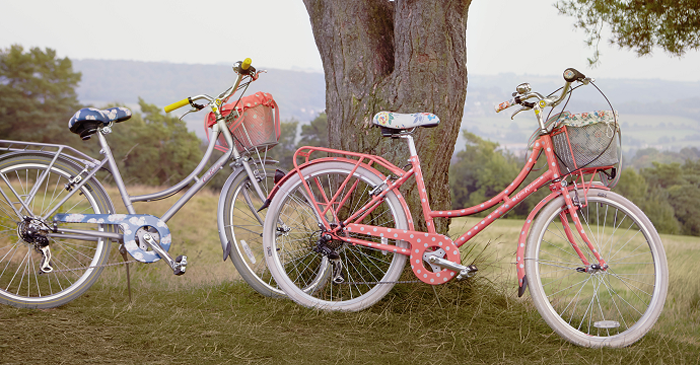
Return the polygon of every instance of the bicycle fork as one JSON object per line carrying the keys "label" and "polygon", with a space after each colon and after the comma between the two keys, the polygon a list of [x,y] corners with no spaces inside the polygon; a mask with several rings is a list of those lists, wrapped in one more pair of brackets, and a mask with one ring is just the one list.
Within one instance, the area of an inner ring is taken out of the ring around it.
{"label": "bicycle fork", "polygon": [[[578,192],[576,190],[573,200],[568,193],[563,194],[566,204],[566,209],[562,210],[559,215],[566,237],[574,250],[581,260],[584,266],[575,269],[580,272],[593,272],[601,270],[605,270],[609,267],[600,254],[599,251],[593,244],[586,233],[577,212],[582,206],[578,198]],[[598,263],[590,263],[577,243],[574,234],[571,229],[567,215],[571,215],[572,220],[577,231],[582,240],[591,251]]]}

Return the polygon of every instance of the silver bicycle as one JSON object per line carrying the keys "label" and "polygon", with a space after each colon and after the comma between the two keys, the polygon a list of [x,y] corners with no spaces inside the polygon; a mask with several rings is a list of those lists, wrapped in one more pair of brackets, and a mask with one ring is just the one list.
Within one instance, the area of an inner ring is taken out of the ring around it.
{"label": "silver bicycle", "polygon": [[[267,270],[262,253],[262,231],[264,212],[258,212],[274,184],[277,163],[267,158],[267,149],[277,144],[280,132],[279,115],[271,115],[274,105],[264,102],[257,106],[257,101],[264,99],[274,103],[268,93],[257,93],[256,105],[247,105],[245,93],[249,84],[258,78],[259,72],[247,60],[233,64],[237,76],[232,86],[217,96],[196,95],[165,107],[166,113],[187,105],[192,108],[184,115],[209,107],[209,145],[201,161],[190,175],[172,187],[156,193],[136,196],[129,195],[107,139],[119,122],[129,119],[131,112],[123,107],[104,109],[84,108],[77,112],[69,122],[70,130],[86,140],[96,135],[101,147],[102,160],[95,159],[69,146],[50,144],[0,140],[0,302],[18,307],[47,308],[59,306],[78,297],[94,284],[107,263],[111,245],[117,242],[126,262],[128,252],[135,262],[151,263],[163,259],[177,276],[184,274],[187,268],[187,256],[174,257],[169,253],[172,239],[167,222],[227,164],[233,168],[222,189],[218,205],[217,220],[224,261],[229,257],[244,280],[265,296],[284,296]],[[184,189],[188,190],[160,217],[137,213],[133,206],[134,202],[147,202],[171,197]],[[112,201],[97,177],[98,171],[107,171],[114,179],[128,214],[117,214]],[[209,160],[215,149],[223,150],[223,155],[210,165]],[[241,91],[236,102],[225,104],[237,91]]]}

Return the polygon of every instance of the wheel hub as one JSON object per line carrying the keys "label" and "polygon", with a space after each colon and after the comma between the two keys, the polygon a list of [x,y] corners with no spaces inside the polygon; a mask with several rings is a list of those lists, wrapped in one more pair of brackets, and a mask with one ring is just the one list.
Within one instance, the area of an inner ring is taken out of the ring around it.
{"label": "wheel hub", "polygon": [[343,247],[344,242],[340,240],[334,239],[332,235],[328,233],[321,233],[318,239],[315,244],[314,251],[332,259],[338,258],[338,250]]}
{"label": "wheel hub", "polygon": [[593,274],[602,273],[606,272],[608,268],[608,265],[604,265],[602,266],[598,264],[594,264],[584,267],[580,267],[576,268],[577,271],[583,273]]}
{"label": "wheel hub", "polygon": [[43,222],[33,218],[26,217],[17,224],[17,231],[18,237],[28,243],[33,244],[38,248],[47,246],[49,242],[47,235],[50,230],[48,226]]}

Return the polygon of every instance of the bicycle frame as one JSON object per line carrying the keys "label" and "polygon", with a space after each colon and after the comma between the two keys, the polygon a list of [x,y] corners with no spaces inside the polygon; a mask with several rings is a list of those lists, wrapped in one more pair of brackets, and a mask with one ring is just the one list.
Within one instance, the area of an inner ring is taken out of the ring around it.
{"label": "bicycle frame", "polygon": [[[0,144],[9,145],[1,149],[12,153],[8,155],[28,154],[43,154],[54,155],[52,162],[48,165],[47,170],[38,177],[39,182],[44,180],[52,167],[60,157],[76,162],[84,167],[81,172],[70,180],[71,186],[68,193],[39,219],[47,221],[55,214],[58,208],[75,194],[90,180],[97,181],[94,176],[102,169],[108,170],[114,179],[128,214],[137,215],[132,203],[145,202],[171,197],[194,182],[184,195],[180,198],[160,217],[154,217],[164,224],[175,214],[220,171],[225,163],[231,159],[240,164],[250,177],[254,175],[247,158],[243,157],[235,147],[232,136],[226,125],[224,118],[220,117],[210,132],[210,142],[202,159],[196,168],[184,179],[170,188],[154,193],[136,196],[130,196],[105,135],[111,133],[111,126],[104,127],[96,134],[98,138],[104,158],[99,161],[71,147],[62,145],[0,140]],[[93,240],[104,238],[124,242],[124,235],[111,232],[61,228],[55,224],[53,233],[49,233],[48,237]],[[160,244],[156,242],[149,243],[154,252],[152,261],[142,259],[141,262],[154,262],[159,257],[165,259],[171,267],[178,266],[167,252],[171,243],[167,241]],[[200,178],[199,174],[205,169],[212,154],[218,138],[222,133],[226,142],[231,148],[218,158]],[[20,217],[24,215],[35,216],[29,207],[37,192],[34,188],[25,200],[20,198],[17,192],[13,192],[21,204],[19,210],[15,209],[15,213]],[[158,231],[163,238],[170,233],[166,226]],[[264,201],[265,195],[257,184],[254,185],[258,194]],[[222,242],[222,249],[226,252],[226,248]]]}
{"label": "bicycle frame", "polygon": [[[458,249],[497,219],[505,215],[519,203],[547,184],[552,192],[535,207],[528,217],[520,235],[517,251],[517,264],[518,280],[521,296],[525,289],[524,250],[530,223],[544,205],[562,194],[568,208],[561,214],[565,232],[570,242],[581,259],[584,266],[589,269],[590,264],[580,249],[569,226],[567,215],[570,215],[576,229],[585,243],[593,252],[600,267],[606,268],[605,262],[586,235],[576,211],[584,205],[569,196],[569,192],[578,188],[578,184],[569,187],[559,170],[550,134],[544,134],[536,141],[527,163],[512,183],[503,191],[491,199],[475,206],[457,210],[437,211],[431,210],[419,159],[412,136],[406,132],[397,137],[406,140],[409,148],[411,168],[407,171],[399,168],[383,158],[372,155],[319,147],[301,147],[294,155],[295,168],[277,186],[294,173],[298,174],[326,232],[332,235],[334,239],[410,256],[413,270],[419,279],[430,284],[439,284],[452,279],[424,270],[422,263],[426,253],[436,249],[442,249],[447,260],[459,265],[461,258]],[[373,199],[337,226],[331,226],[325,217],[330,211],[335,215],[345,203],[340,194],[346,187],[352,174],[339,187],[334,197],[322,196],[319,202],[308,185],[314,181],[304,180],[303,169],[310,164],[340,159],[333,157],[310,160],[313,152],[338,154],[350,157],[341,159],[355,164],[353,171],[362,166],[377,174],[384,182],[372,191]],[[411,178],[415,178],[428,232],[414,231],[412,215],[403,198],[399,198],[409,221],[409,230],[395,230],[362,224],[362,220],[373,211],[390,191],[401,197],[398,188]],[[450,238],[435,232],[434,219],[440,217],[447,218],[469,216],[491,209],[499,203],[499,207],[453,242]],[[410,250],[391,245],[347,237],[341,233],[344,229],[376,237],[393,237],[410,243]],[[542,151],[546,155],[548,169],[533,182],[516,192],[536,163]],[[584,180],[584,176],[605,168],[585,168],[575,173],[583,190],[594,189],[610,190],[605,187]],[[378,165],[390,171],[388,178],[371,166]],[[269,194],[268,201],[277,193],[276,189]],[[297,164],[297,158],[303,158],[303,164]],[[431,244],[420,241],[425,240]]]}

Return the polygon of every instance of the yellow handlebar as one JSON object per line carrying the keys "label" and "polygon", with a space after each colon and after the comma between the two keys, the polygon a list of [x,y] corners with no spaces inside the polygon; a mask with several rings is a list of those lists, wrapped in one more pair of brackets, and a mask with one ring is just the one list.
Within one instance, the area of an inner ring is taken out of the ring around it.
{"label": "yellow handlebar", "polygon": [[252,60],[250,58],[246,58],[241,65],[241,69],[244,70],[248,70],[248,69],[252,63]]}
{"label": "yellow handlebar", "polygon": [[165,112],[168,113],[179,108],[184,106],[190,104],[189,98],[187,98],[171,104],[164,107]]}

